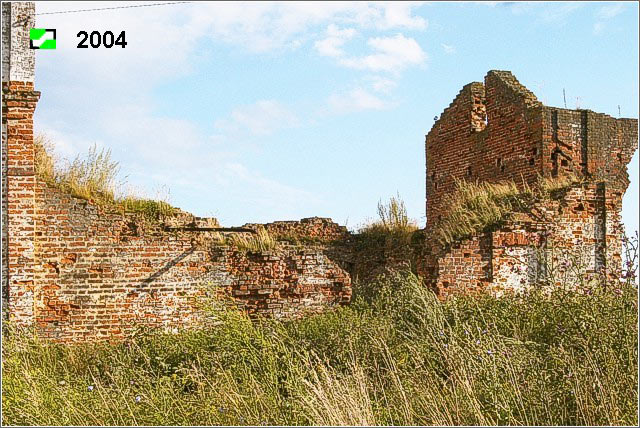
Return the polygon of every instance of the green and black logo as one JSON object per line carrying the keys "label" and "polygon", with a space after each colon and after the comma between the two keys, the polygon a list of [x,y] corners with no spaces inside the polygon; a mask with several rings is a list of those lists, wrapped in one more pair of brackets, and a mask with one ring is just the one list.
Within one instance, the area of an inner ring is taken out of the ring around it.
{"label": "green and black logo", "polygon": [[30,49],[56,49],[56,29],[47,29],[32,28],[30,31]]}

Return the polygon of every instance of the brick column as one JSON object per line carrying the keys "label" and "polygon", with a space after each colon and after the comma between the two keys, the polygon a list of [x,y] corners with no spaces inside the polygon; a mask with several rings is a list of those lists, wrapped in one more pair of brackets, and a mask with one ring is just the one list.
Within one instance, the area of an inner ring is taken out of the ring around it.
{"label": "brick column", "polygon": [[20,325],[31,325],[34,320],[34,297],[35,287],[34,278],[35,256],[35,186],[33,124],[33,116],[40,93],[34,90],[35,64],[35,50],[29,49],[29,29],[35,26],[35,7],[33,2],[7,2],[2,4],[2,204],[3,211],[2,220],[2,293],[3,313],[8,310],[8,317]]}
{"label": "brick column", "polygon": [[40,93],[33,90],[33,82],[3,82],[2,125],[6,132],[3,136],[6,140],[6,164],[3,170],[6,175],[6,189],[2,192],[6,200],[6,262],[6,289],[8,304],[9,318],[20,324],[30,324],[33,320],[35,220],[35,185],[33,129],[33,115]]}

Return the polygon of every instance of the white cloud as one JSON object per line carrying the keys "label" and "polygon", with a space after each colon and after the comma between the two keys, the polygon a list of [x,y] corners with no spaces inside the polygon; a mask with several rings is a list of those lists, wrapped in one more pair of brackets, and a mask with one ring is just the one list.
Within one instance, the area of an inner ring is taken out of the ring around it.
{"label": "white cloud", "polygon": [[229,118],[215,121],[215,126],[227,132],[240,132],[247,131],[251,134],[261,136],[269,135],[279,129],[288,128],[298,125],[299,121],[294,113],[289,110],[280,103],[274,100],[261,100],[253,104],[239,107],[233,110]]}
{"label": "white cloud", "polygon": [[344,55],[342,48],[345,42],[352,38],[356,34],[356,30],[352,28],[349,28],[341,30],[334,24],[330,24],[327,29],[327,37],[323,39],[316,41],[314,45],[319,53],[324,56],[339,57]]}
{"label": "white cloud", "polygon": [[597,35],[602,33],[602,32],[606,26],[607,21],[608,21],[620,14],[624,9],[625,5],[622,3],[616,3],[601,7],[596,14],[597,21],[594,24],[593,29],[593,33]]}
{"label": "white cloud", "polygon": [[328,100],[328,104],[331,111],[333,112],[342,114],[365,110],[382,110],[390,106],[381,99],[362,88],[359,87],[344,93],[335,93],[330,96]]}
{"label": "white cloud", "polygon": [[452,54],[456,53],[456,49],[454,46],[442,43],[441,45],[443,49],[446,54]]}
{"label": "white cloud", "polygon": [[616,16],[621,13],[624,9],[625,5],[622,3],[615,3],[605,6],[601,7],[597,13],[597,18],[604,20],[610,19]]}
{"label": "white cloud", "polygon": [[393,37],[384,37],[372,38],[368,40],[368,44],[376,53],[361,57],[347,58],[340,59],[339,63],[344,66],[359,69],[367,69],[373,71],[382,71],[398,73],[411,65],[418,65],[422,64],[426,61],[427,56],[418,43],[412,38],[407,38],[400,33]]}
{"label": "white cloud", "polygon": [[424,18],[417,16],[412,16],[412,8],[421,3],[411,2],[398,2],[387,3],[384,7],[384,16],[380,23],[380,28],[386,30],[399,27],[416,30],[423,30],[427,28],[428,22]]}
{"label": "white cloud", "polygon": [[396,87],[397,85],[396,81],[384,77],[378,76],[372,76],[367,78],[371,83],[372,88],[377,92],[385,93],[389,93],[392,89]]}

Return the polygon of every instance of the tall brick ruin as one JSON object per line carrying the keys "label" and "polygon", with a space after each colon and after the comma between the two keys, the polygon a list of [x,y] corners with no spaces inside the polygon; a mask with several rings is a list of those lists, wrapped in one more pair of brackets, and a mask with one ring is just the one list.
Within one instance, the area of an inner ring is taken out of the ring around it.
{"label": "tall brick ruin", "polygon": [[585,275],[602,275],[613,278],[620,273],[622,228],[620,214],[623,195],[629,183],[627,166],[638,145],[638,119],[618,119],[588,110],[574,110],[545,106],[508,71],[489,71],[484,81],[467,84],[435,123],[425,138],[427,235],[446,214],[445,196],[455,191],[457,180],[476,182],[496,182],[510,180],[521,186],[535,186],[539,177],[561,177],[570,174],[584,178],[585,182],[566,191],[565,195],[556,200],[534,206],[528,213],[520,213],[498,230],[481,232],[446,249],[430,245],[422,273],[441,295],[468,291],[517,289],[537,283],[541,276],[540,249],[549,252],[551,247],[575,254],[580,253],[586,268]]}

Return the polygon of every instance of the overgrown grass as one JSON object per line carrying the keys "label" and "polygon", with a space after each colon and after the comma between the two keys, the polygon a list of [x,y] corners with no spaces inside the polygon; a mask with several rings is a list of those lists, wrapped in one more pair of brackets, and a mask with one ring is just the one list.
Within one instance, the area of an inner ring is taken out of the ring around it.
{"label": "overgrown grass", "polygon": [[247,235],[245,234],[234,234],[226,238],[224,242],[225,244],[234,246],[241,250],[252,252],[260,252],[274,250],[277,246],[277,241],[271,236],[267,230],[263,228],[259,228],[256,234]]}
{"label": "overgrown grass", "polygon": [[388,248],[411,243],[411,235],[418,229],[417,223],[409,218],[407,213],[406,206],[398,194],[397,197],[391,197],[387,203],[378,202],[377,210],[379,219],[366,225],[359,230],[359,240],[362,246],[369,246],[377,250],[387,247]]}
{"label": "overgrown grass", "polygon": [[580,179],[576,176],[566,176],[557,178],[540,178],[536,186],[530,187],[525,184],[519,187],[514,181],[473,183],[462,180],[456,182],[456,191],[445,197],[444,203],[446,215],[434,226],[434,237],[440,245],[446,246],[481,231],[501,226],[514,212],[523,212],[528,210],[535,202],[552,198],[572,185],[579,183]]}
{"label": "overgrown grass", "polygon": [[217,326],[173,335],[148,332],[122,344],[47,345],[30,336],[13,332],[5,335],[3,345],[3,424],[40,425],[261,425],[637,425],[637,338],[637,289],[630,285],[607,289],[597,288],[589,295],[558,290],[549,298],[535,292],[523,297],[458,297],[442,303],[411,274],[397,274],[355,287],[356,299],[349,307],[295,321],[251,321],[242,313],[219,304],[211,312]]}
{"label": "overgrown grass", "polygon": [[418,227],[416,222],[408,217],[405,205],[399,195],[391,198],[385,203],[380,201],[377,208],[379,219],[362,226],[354,237],[353,244],[354,261],[352,274],[353,278],[369,279],[378,275],[381,270],[385,271],[391,268],[397,268],[401,265],[412,265],[415,254],[413,247],[418,233]]}
{"label": "overgrown grass", "polygon": [[65,164],[53,156],[53,144],[45,135],[39,135],[34,138],[35,169],[36,175],[45,182],[77,197],[90,200],[99,205],[118,208],[126,212],[143,213],[146,217],[155,218],[162,216],[170,215],[176,210],[171,205],[164,201],[140,198],[130,194],[123,194],[122,189],[125,181],[118,182],[119,164],[111,159],[111,151],[103,149],[99,150],[94,144],[85,156],[78,156],[72,161]]}

